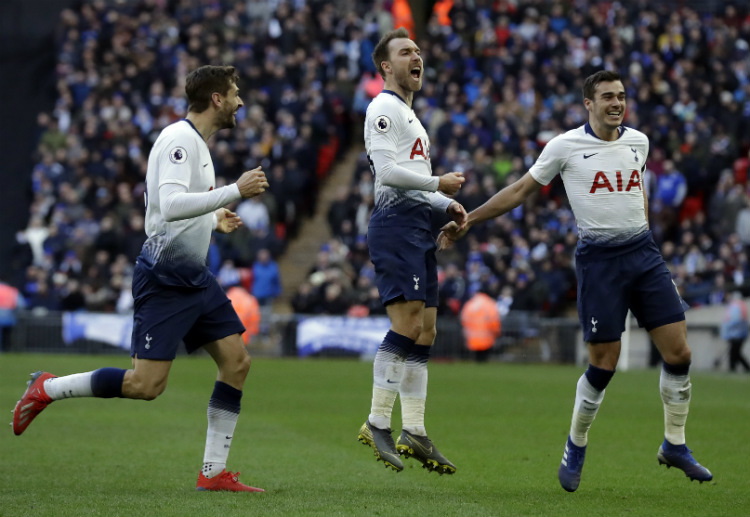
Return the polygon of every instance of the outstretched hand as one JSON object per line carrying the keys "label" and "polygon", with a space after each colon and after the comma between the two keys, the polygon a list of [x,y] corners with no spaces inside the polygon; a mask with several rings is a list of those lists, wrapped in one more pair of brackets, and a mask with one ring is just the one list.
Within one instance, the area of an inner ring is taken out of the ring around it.
{"label": "outstretched hand", "polygon": [[240,217],[235,213],[225,208],[219,208],[215,213],[217,217],[217,221],[216,231],[220,233],[231,233],[243,225]]}
{"label": "outstretched hand", "polygon": [[453,201],[446,210],[447,214],[458,224],[459,229],[463,229],[466,223],[468,217],[465,209],[459,202]]}
{"label": "outstretched hand", "polygon": [[463,226],[459,226],[456,221],[452,221],[441,227],[441,232],[437,238],[437,247],[438,251],[450,248],[454,242],[465,235],[468,231],[469,227],[464,224]]}

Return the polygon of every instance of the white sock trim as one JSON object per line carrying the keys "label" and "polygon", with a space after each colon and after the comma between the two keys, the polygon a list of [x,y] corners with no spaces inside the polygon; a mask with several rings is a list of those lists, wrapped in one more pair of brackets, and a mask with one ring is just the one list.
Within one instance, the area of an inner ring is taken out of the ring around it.
{"label": "white sock trim", "polygon": [[371,424],[381,429],[391,429],[391,416],[396,397],[404,375],[406,358],[397,354],[380,349],[376,354],[373,364],[373,392],[369,419]]}
{"label": "white sock trim", "polygon": [[391,429],[391,421],[392,411],[398,392],[394,390],[385,389],[375,386],[373,389],[373,394],[371,407],[371,411],[368,418],[371,424],[380,429]]}
{"label": "white sock trim", "polygon": [[688,414],[691,397],[691,385],[689,375],[683,375],[677,376],[669,373],[662,369],[660,377],[660,392],[664,409],[664,416],[665,438],[671,443],[675,445],[680,445],[685,444],[686,440],[685,435],[685,427]]}
{"label": "white sock trim", "polygon": [[598,390],[590,384],[584,373],[579,379],[577,386],[573,413],[571,421],[570,438],[574,445],[582,447],[587,445],[587,440],[588,432],[597,414],[606,390]]}
{"label": "white sock trim", "polygon": [[48,379],[44,381],[44,389],[48,396],[53,400],[58,400],[66,398],[83,397],[92,397],[93,393],[91,385],[93,371]]}
{"label": "white sock trim", "polygon": [[209,470],[210,475],[216,475],[225,467],[231,445],[234,432],[239,415],[238,413],[209,406],[207,414],[208,420],[208,424],[204,454],[204,476],[211,477],[206,472],[206,466],[212,466],[215,468]]}
{"label": "white sock trim", "polygon": [[402,416],[402,428],[411,433],[420,436],[425,436],[427,435],[424,423],[425,407],[425,399],[418,397],[409,397],[401,396]]}

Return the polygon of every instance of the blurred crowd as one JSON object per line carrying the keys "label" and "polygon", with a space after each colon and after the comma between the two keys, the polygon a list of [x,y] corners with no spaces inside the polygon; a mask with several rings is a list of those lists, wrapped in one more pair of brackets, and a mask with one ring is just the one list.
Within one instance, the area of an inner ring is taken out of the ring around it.
{"label": "blurred crowd", "polygon": [[[238,68],[244,105],[235,130],[220,132],[210,144],[219,185],[232,181],[246,170],[262,164],[271,184],[269,193],[235,207],[247,224],[242,232],[214,238],[208,264],[224,285],[266,286],[258,297],[267,303],[279,294],[277,278],[256,282],[254,275],[279,275],[272,266],[298,232],[300,221],[315,210],[319,186],[337,155],[354,144],[359,146],[364,110],[383,85],[369,57],[380,35],[394,26],[394,0],[344,2],[347,8],[325,1],[145,0],[112,4],[99,0],[62,13],[58,37],[57,104],[53,112],[39,114],[38,162],[32,173],[29,226],[18,235],[19,287],[32,305],[57,310],[129,311],[129,274],[143,240],[143,187],[148,150],[161,129],[186,114],[183,79],[188,71],[202,64],[232,64]],[[425,60],[424,90],[415,95],[414,109],[429,132],[434,174],[462,170],[468,179],[457,198],[469,211],[527,171],[550,138],[587,121],[580,94],[584,77],[604,67],[621,73],[628,95],[627,124],[649,135],[651,146],[646,175],[651,227],[683,296],[692,305],[721,303],[731,290],[749,291],[750,206],[747,180],[750,146],[750,20],[747,4],[722,2],[720,11],[695,11],[684,2],[645,2],[457,0],[438,1],[418,42]],[[439,253],[441,314],[454,314],[479,289],[494,297],[502,311],[531,309],[553,317],[575,309],[574,251],[577,238],[575,223],[559,177],[537,196],[505,216],[476,227],[453,249]],[[373,197],[372,177],[366,156],[360,157],[350,184],[340,189],[327,214],[332,238],[323,244],[306,280],[291,299],[295,313],[382,314],[365,238]],[[434,214],[435,231],[446,221],[444,214]]]}
{"label": "blurred crowd", "polygon": [[81,2],[77,8],[63,10],[56,39],[57,58],[56,73],[57,101],[53,111],[38,114],[37,162],[31,173],[29,226],[18,234],[14,263],[19,276],[13,280],[32,306],[55,310],[128,311],[132,306],[129,276],[144,239],[144,189],[148,152],[162,128],[186,116],[184,80],[189,71],[204,64],[232,64],[237,68],[244,107],[237,115],[237,128],[220,132],[209,143],[215,165],[217,187],[233,181],[244,171],[262,165],[271,186],[266,195],[234,205],[246,225],[232,235],[216,235],[209,254],[209,266],[226,287],[237,282],[251,290],[261,303],[268,303],[280,293],[276,260],[299,230],[299,223],[315,210],[319,185],[340,153],[351,145],[352,94],[371,50],[367,43],[380,32],[377,2],[358,2],[355,10],[339,9],[335,2],[310,0],[295,3],[224,0],[141,0],[117,2]]}

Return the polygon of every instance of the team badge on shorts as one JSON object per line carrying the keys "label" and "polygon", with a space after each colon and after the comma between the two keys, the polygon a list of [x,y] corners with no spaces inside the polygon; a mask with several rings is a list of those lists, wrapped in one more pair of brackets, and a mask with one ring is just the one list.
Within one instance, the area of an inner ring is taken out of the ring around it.
{"label": "team badge on shorts", "polygon": [[182,147],[176,147],[170,151],[169,156],[170,161],[176,164],[181,164],[185,162],[187,158],[187,154],[186,150]]}
{"label": "team badge on shorts", "polygon": [[376,118],[374,123],[374,127],[377,131],[381,133],[385,133],[389,131],[391,127],[391,122],[388,116],[382,115]]}

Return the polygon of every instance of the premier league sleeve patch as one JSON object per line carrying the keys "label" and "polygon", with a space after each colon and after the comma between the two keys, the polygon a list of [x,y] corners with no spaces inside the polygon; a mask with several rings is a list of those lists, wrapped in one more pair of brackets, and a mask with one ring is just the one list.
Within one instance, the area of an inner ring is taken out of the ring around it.
{"label": "premier league sleeve patch", "polygon": [[378,132],[383,133],[387,133],[390,129],[392,124],[390,118],[384,115],[381,115],[376,118],[374,122],[374,127]]}
{"label": "premier league sleeve patch", "polygon": [[176,164],[181,164],[185,162],[187,158],[187,154],[186,150],[182,147],[174,147],[169,153],[169,157],[170,161]]}

